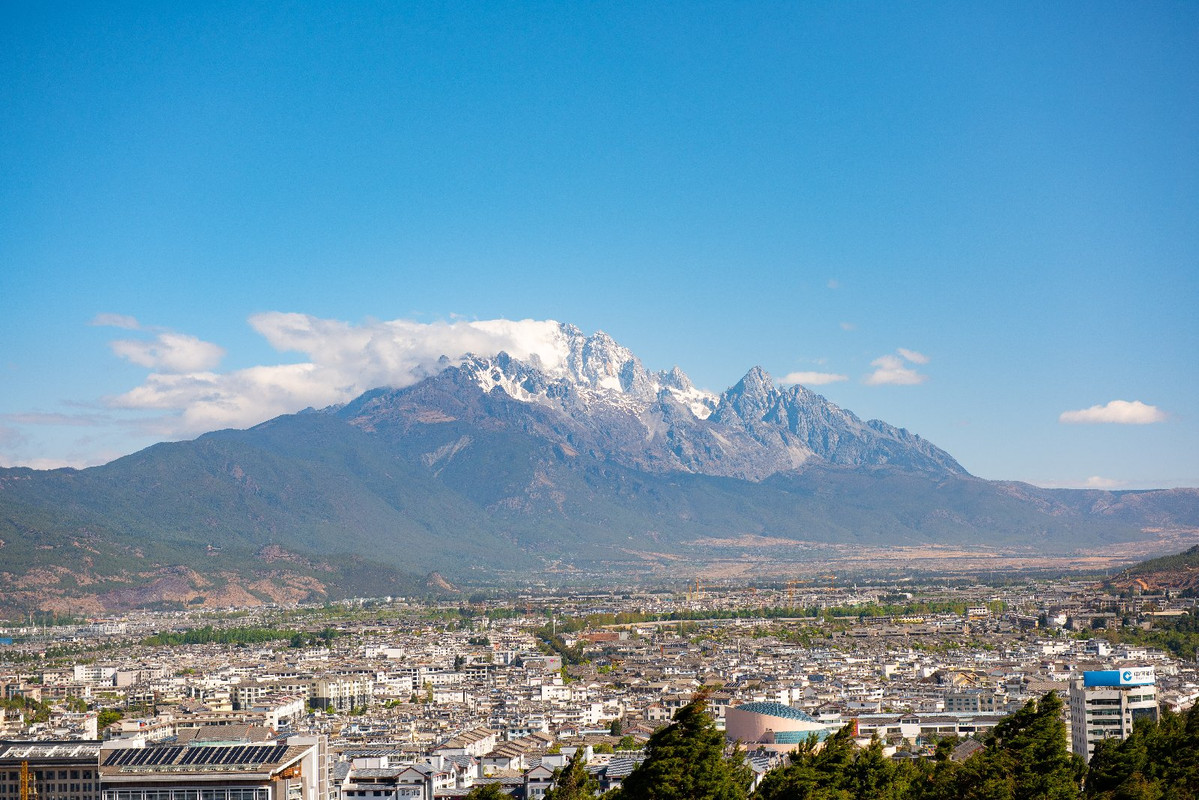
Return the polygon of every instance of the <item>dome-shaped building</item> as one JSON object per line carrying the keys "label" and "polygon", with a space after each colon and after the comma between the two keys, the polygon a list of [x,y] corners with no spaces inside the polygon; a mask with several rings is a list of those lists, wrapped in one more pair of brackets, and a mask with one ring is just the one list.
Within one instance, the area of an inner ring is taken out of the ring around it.
{"label": "dome-shaped building", "polygon": [[789,752],[813,734],[821,741],[830,733],[829,728],[804,712],[778,702],[753,702],[727,708],[725,712],[725,725],[726,735],[729,740],[740,742],[747,751],[764,749],[782,753]]}

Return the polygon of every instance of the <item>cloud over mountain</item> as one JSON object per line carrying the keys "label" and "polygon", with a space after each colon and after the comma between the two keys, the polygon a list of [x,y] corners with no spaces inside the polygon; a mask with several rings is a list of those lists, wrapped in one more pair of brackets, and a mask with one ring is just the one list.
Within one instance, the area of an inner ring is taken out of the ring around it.
{"label": "cloud over mountain", "polygon": [[[165,411],[169,415],[157,421],[157,429],[164,434],[194,434],[218,428],[250,426],[280,414],[347,401],[368,389],[383,386],[402,389],[436,372],[467,354],[490,356],[503,352],[553,368],[561,357],[556,338],[560,326],[555,321],[505,320],[421,323],[407,320],[377,321],[356,324],[296,313],[268,312],[251,315],[249,324],[279,352],[296,352],[305,356],[305,361],[252,367],[224,372],[214,371],[224,349],[188,335],[167,331],[157,332],[152,341],[122,340],[112,343],[114,353],[153,370],[141,385],[108,401],[115,408]],[[113,325],[133,318],[105,315],[103,324]]]}

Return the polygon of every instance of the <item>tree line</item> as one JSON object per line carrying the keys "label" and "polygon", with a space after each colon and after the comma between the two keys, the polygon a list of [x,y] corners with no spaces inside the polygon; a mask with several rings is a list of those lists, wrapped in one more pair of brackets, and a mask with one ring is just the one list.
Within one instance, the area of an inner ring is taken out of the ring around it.
{"label": "tree line", "polygon": [[[814,736],[797,747],[782,766],[768,772],[754,790],[751,766],[739,748],[727,754],[724,738],[708,712],[703,692],[676,714],[673,723],[655,732],[645,746],[645,760],[625,779],[621,787],[603,795],[604,800],[1199,800],[1199,706],[1181,715],[1164,710],[1160,722],[1141,720],[1127,741],[1111,740],[1098,744],[1088,769],[1081,756],[1068,752],[1061,700],[1052,691],[1007,717],[982,738],[978,751],[959,761],[950,758],[958,740],[941,741],[933,758],[891,759],[877,738],[866,747],[857,747],[848,726],[819,742]],[[591,800],[599,796],[595,779],[587,773],[580,749],[565,767],[556,772],[556,782],[544,800]],[[506,796],[495,783],[472,788],[467,800],[503,800]]]}

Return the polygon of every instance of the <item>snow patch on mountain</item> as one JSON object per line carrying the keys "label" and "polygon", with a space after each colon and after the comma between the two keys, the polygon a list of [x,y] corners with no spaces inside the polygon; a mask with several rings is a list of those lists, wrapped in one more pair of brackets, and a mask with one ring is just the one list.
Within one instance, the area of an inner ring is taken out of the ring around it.
{"label": "snow patch on mountain", "polygon": [[557,330],[543,339],[550,347],[542,346],[524,362],[504,352],[491,359],[468,354],[459,364],[486,393],[498,388],[515,400],[560,405],[568,398],[585,407],[604,405],[638,415],[642,414],[666,395],[673,397],[699,419],[706,419],[717,406],[718,396],[696,388],[679,368],[657,373],[649,373],[634,354],[602,331],[586,337],[577,326],[556,322]]}

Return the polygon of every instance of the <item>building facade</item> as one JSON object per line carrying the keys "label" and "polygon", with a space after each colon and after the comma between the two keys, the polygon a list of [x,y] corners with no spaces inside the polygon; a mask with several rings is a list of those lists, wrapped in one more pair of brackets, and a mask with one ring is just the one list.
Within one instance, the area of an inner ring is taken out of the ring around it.
{"label": "building facade", "polygon": [[1154,667],[1148,666],[1083,672],[1083,677],[1072,682],[1069,700],[1072,750],[1089,761],[1097,742],[1111,738],[1124,739],[1129,736],[1136,721],[1142,719],[1158,720],[1158,703]]}
{"label": "building facade", "polygon": [[36,742],[0,742],[0,800],[21,800],[35,797],[39,800],[99,800],[101,791],[98,763],[101,744],[97,741],[40,741]]}

